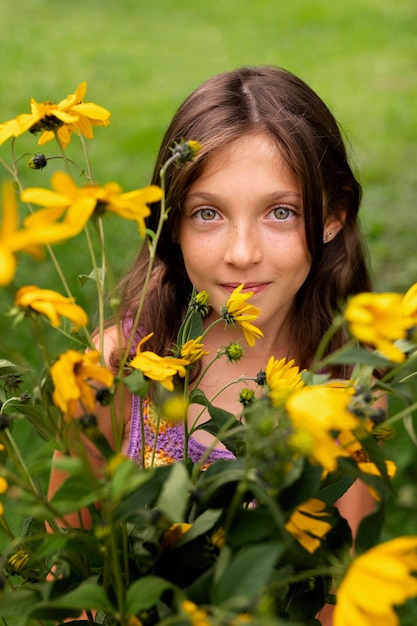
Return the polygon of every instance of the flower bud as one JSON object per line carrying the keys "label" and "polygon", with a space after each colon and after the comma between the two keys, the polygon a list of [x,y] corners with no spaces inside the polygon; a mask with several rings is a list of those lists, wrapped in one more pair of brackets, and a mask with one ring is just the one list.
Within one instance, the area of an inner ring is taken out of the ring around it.
{"label": "flower bud", "polygon": [[256,382],[258,386],[264,387],[266,383],[266,372],[262,370],[258,372],[256,376]]}
{"label": "flower bud", "polygon": [[229,362],[234,363],[238,362],[241,359],[244,354],[244,350],[242,346],[237,342],[232,342],[225,348],[225,353]]}
{"label": "flower bud", "polygon": [[245,388],[241,390],[239,400],[241,404],[245,407],[246,407],[253,403],[254,399],[255,399],[255,395],[254,391],[248,388]]}
{"label": "flower bud", "polygon": [[200,291],[192,297],[189,305],[191,309],[195,311],[200,313],[203,317],[207,316],[209,311],[210,306],[209,301],[209,293],[206,291]]}
{"label": "flower bud", "polygon": [[35,170],[43,169],[47,164],[47,159],[45,155],[40,153],[38,154],[34,154],[28,162],[28,167],[32,169],[37,169]]}
{"label": "flower bud", "polygon": [[174,148],[171,148],[172,156],[176,158],[177,162],[184,164],[185,163],[193,160],[201,149],[201,145],[198,141],[192,140],[186,141],[182,140],[179,142],[174,144]]}

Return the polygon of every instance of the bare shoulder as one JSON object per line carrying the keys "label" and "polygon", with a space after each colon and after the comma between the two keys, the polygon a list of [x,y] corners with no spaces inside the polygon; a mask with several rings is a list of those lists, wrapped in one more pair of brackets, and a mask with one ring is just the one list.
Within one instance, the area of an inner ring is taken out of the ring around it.
{"label": "bare shoulder", "polygon": [[119,350],[123,350],[123,335],[120,326],[116,325],[111,325],[104,329],[103,333],[101,334],[97,332],[93,334],[92,339],[93,344],[97,350],[101,352],[105,363],[107,367],[110,367],[112,355]]}
{"label": "bare shoulder", "polygon": [[[102,334],[95,333],[92,338],[93,344],[97,350],[102,353],[104,364],[116,374],[112,365],[112,356],[119,351],[123,351],[124,345],[123,346],[124,338],[120,326],[116,325],[106,327]],[[116,422],[121,426],[123,425],[126,434],[128,433],[130,422],[131,395],[127,388],[123,384],[123,380],[118,380],[116,394],[114,400],[114,406],[116,417]],[[108,433],[111,422],[109,408],[96,406],[96,414],[99,419],[99,422],[104,431]]]}

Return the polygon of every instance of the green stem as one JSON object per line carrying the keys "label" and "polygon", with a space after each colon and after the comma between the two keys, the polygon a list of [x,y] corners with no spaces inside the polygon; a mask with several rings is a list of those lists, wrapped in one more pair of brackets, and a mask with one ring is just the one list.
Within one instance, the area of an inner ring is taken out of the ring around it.
{"label": "green stem", "polygon": [[[92,264],[97,290],[100,336],[100,341],[103,341],[104,317],[104,279],[106,268],[102,266],[102,275],[100,276],[99,266],[98,268],[95,252],[87,224],[84,229],[85,234]],[[101,345],[101,353],[102,351],[103,345]]]}
{"label": "green stem", "polygon": [[70,176],[70,172],[69,161],[66,154],[65,150],[62,145],[56,132],[55,134],[55,138],[63,160],[65,164],[65,169]]}
{"label": "green stem", "polygon": [[391,425],[397,422],[411,414],[413,411],[417,409],[417,402],[414,402],[414,403],[410,405],[395,415],[384,421],[384,426],[387,425]]}
{"label": "green stem", "polygon": [[85,158],[87,173],[87,178],[91,185],[95,184],[94,183],[92,172],[91,163],[88,152],[86,143],[84,137],[80,133],[79,138],[82,146],[84,158]]}
{"label": "green stem", "polygon": [[8,428],[6,428],[1,432],[0,438],[3,442],[19,473],[29,484],[33,493],[39,496],[39,492],[25,463],[19,449],[14,440]]}
{"label": "green stem", "polygon": [[[333,321],[330,327],[326,331],[323,335],[320,342],[315,355],[314,360],[311,367],[312,371],[316,371],[322,369],[327,363],[327,359],[323,359],[323,357],[330,342],[330,341],[335,334],[342,326],[344,322],[342,317],[338,315]],[[337,351],[330,356],[337,354],[341,351]]]}
{"label": "green stem", "polygon": [[160,173],[160,178],[162,193],[162,197],[160,205],[160,210],[157,228],[151,239],[148,243],[149,247],[149,260],[141,297],[134,319],[131,332],[127,342],[121,364],[121,371],[126,362],[130,352],[143,308],[147,291],[155,261],[157,245],[161,236],[163,225],[168,215],[169,209],[166,208],[165,191],[165,175],[168,168],[171,164],[178,160],[178,156],[171,156],[161,168]]}

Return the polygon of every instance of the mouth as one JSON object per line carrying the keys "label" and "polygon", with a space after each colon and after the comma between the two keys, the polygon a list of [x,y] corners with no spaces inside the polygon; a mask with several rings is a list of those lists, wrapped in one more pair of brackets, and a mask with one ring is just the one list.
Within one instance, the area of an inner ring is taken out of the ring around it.
{"label": "mouth", "polygon": [[270,282],[247,282],[243,282],[234,283],[224,283],[220,285],[224,290],[231,294],[239,285],[244,284],[244,286],[242,289],[242,293],[249,292],[253,292],[254,295],[263,291],[269,286]]}

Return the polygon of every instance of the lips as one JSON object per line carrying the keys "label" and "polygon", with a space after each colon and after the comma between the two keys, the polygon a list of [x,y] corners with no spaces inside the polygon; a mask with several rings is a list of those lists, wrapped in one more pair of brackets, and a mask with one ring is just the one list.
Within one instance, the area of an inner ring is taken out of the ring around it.
{"label": "lips", "polygon": [[265,282],[242,282],[235,283],[224,283],[220,286],[228,292],[228,293],[232,293],[239,285],[244,284],[242,291],[242,293],[250,291],[255,294],[265,290],[269,285],[271,283]]}

